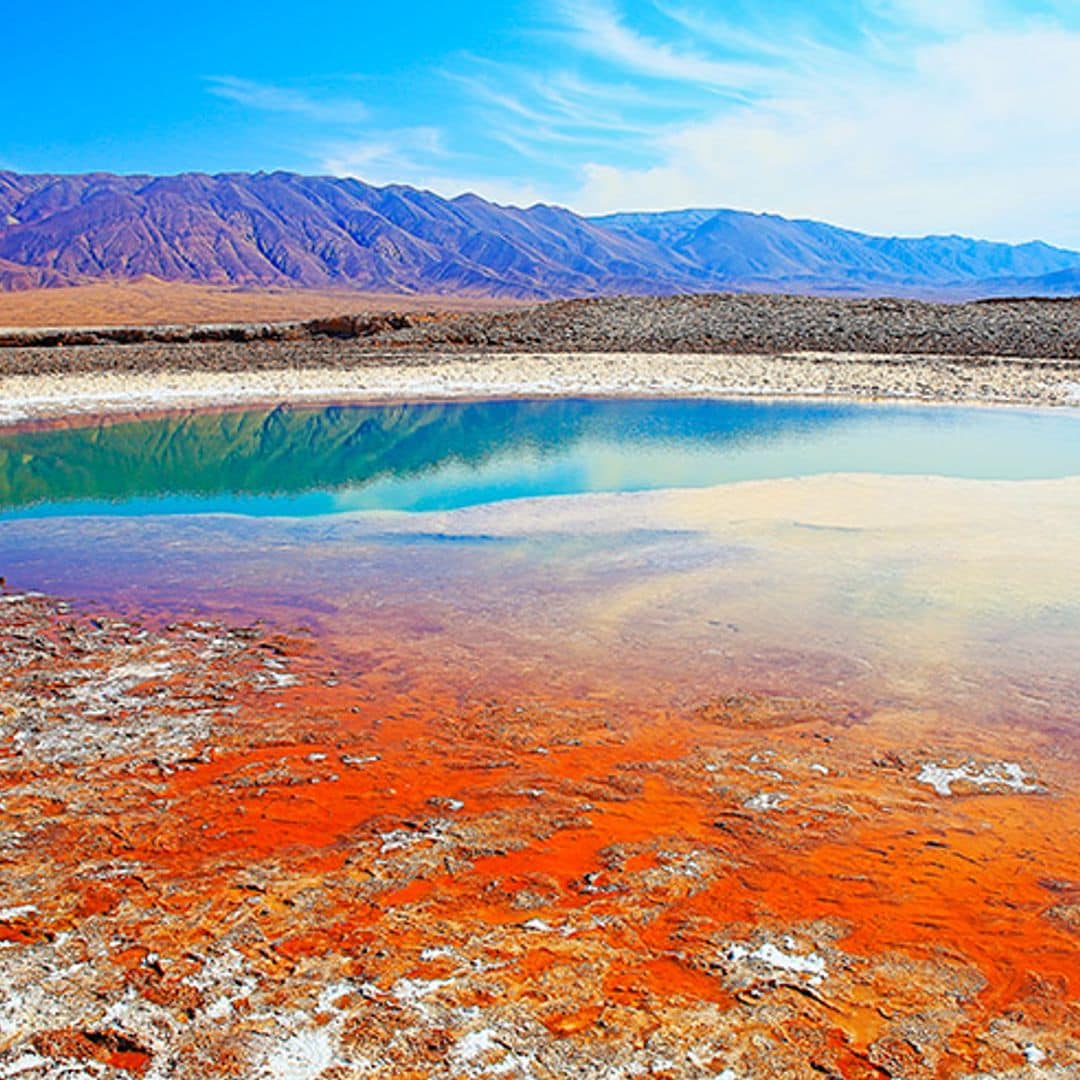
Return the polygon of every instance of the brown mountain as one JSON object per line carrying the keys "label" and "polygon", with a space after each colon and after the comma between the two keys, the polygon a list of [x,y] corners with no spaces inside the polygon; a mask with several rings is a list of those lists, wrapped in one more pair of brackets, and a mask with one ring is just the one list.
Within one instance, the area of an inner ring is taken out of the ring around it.
{"label": "brown mountain", "polygon": [[728,210],[695,210],[585,218],[563,208],[540,204],[525,209],[496,205],[471,194],[450,199],[402,185],[375,187],[355,179],[305,176],[290,173],[148,176],[19,174],[0,171],[0,289],[14,290],[153,277],[169,282],[243,287],[347,288],[370,293],[544,298],[599,295],[753,290],[801,293],[962,297],[1032,293],[1080,293],[1080,254],[1037,243],[1010,245],[949,236],[906,239],[875,237],[825,224]]}
{"label": "brown mountain", "polygon": [[10,289],[152,275],[164,280],[249,286],[349,287],[370,292],[474,293],[510,296],[558,296],[609,291],[669,291],[690,286],[692,274],[671,266],[652,241],[614,233],[562,209],[539,205],[526,210],[496,206],[470,194],[451,200],[404,186],[376,188],[359,181],[281,173],[121,177],[107,174],[72,176],[0,174],[0,286]]}

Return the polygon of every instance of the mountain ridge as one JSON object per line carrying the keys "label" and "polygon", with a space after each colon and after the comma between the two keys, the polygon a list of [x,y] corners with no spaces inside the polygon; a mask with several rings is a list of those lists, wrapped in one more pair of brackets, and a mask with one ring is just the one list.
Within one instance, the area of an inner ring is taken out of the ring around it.
{"label": "mountain ridge", "polygon": [[450,198],[398,183],[377,188],[360,180],[282,172],[155,175],[0,173],[0,289],[17,290],[153,277],[168,281],[240,287],[346,288],[366,292],[544,299],[622,294],[664,294],[721,291],[784,291],[817,294],[940,296],[1009,295],[1015,290],[1068,296],[1080,293],[1080,254],[1037,241],[1013,245],[949,235],[917,238],[879,237],[815,221],[726,209],[632,212],[586,217],[557,205],[503,206],[469,193]]}

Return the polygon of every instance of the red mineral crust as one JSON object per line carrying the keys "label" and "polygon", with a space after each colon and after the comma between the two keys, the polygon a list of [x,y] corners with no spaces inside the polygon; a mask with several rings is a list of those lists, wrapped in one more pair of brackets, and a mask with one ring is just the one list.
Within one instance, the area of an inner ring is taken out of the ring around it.
{"label": "red mineral crust", "polygon": [[415,659],[409,686],[337,672],[319,639],[195,621],[159,626],[81,612],[36,594],[0,595],[0,980],[0,1076],[62,1076],[76,1062],[90,1075],[351,1077],[498,1076],[1025,1076],[1080,1067],[1080,806],[1074,750],[1028,728],[981,728],[970,718],[783,693],[725,696],[662,708],[633,701],[623,685],[576,699],[542,676],[500,690],[495,675],[477,700],[452,687],[440,662]]}

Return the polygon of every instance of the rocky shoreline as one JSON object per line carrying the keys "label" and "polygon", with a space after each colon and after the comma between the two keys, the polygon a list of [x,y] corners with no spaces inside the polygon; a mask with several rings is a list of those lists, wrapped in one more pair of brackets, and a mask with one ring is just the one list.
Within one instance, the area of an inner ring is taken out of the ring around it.
{"label": "rocky shoreline", "polygon": [[[738,355],[732,354],[578,353],[547,354],[505,353],[350,355],[349,346],[307,343],[292,347],[290,356],[266,356],[267,345],[95,348],[137,362],[122,369],[94,368],[0,377],[0,423],[55,421],[84,416],[139,414],[183,408],[247,406],[300,402],[325,404],[433,400],[560,397],[770,397],[1070,407],[1080,406],[1080,362],[1005,358],[968,359],[936,356],[845,354]],[[218,366],[170,365],[138,367],[139,354],[160,348],[190,353],[194,350],[218,351]]]}
{"label": "rocky shoreline", "polygon": [[287,323],[0,331],[0,422],[18,422],[83,414],[305,401],[333,402],[536,396],[777,396],[1072,407],[1080,404],[1080,301],[1013,301],[947,305],[891,300],[850,301],[770,296],[731,295],[568,301],[489,313],[370,313]]}

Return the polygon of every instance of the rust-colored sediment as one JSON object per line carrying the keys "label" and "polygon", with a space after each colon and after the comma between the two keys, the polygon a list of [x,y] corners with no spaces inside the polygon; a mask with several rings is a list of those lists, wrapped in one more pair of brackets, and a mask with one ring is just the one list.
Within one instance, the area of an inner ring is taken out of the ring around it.
{"label": "rust-colored sediment", "polygon": [[[1010,1074],[1080,1065],[1080,806],[1074,753],[1027,729],[981,729],[965,718],[790,696],[730,696],[662,710],[634,704],[614,686],[609,700],[550,698],[539,673],[529,696],[519,686],[464,704],[438,668],[414,671],[409,693],[335,674],[317,640],[199,622],[149,629],[124,620],[75,614],[45,596],[0,596],[0,820],[2,824],[0,1075],[61,1075],[66,1064],[144,1075],[395,1076],[577,1075],[909,1077]],[[932,767],[967,767],[958,780]]]}
{"label": "rust-colored sediment", "polygon": [[334,316],[357,311],[486,311],[510,308],[516,302],[477,296],[414,296],[364,293],[356,290],[242,289],[161,281],[148,276],[136,281],[99,283],[71,287],[38,289],[0,294],[0,327],[101,327],[106,326],[277,321]]}

